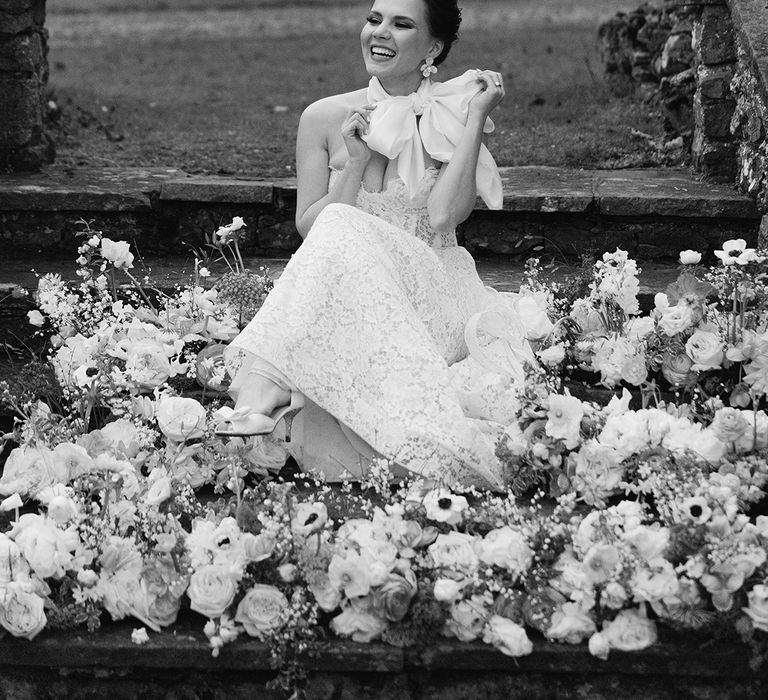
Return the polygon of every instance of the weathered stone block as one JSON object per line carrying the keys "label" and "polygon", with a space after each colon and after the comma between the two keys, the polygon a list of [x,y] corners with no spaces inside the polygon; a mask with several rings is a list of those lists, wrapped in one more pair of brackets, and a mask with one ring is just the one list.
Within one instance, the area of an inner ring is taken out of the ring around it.
{"label": "weathered stone block", "polygon": [[25,77],[36,76],[41,68],[44,60],[42,42],[39,33],[34,33],[17,36],[6,42],[0,43],[0,72],[21,74]]}
{"label": "weathered stone block", "polygon": [[721,100],[731,98],[730,83],[734,74],[734,64],[722,64],[724,65],[712,66],[702,65],[698,66],[697,75],[697,81],[701,98],[709,100]]}
{"label": "weathered stone block", "polygon": [[694,135],[692,147],[692,158],[694,167],[707,178],[719,181],[734,181],[737,171],[736,144],[729,141],[719,141],[706,136],[701,131],[697,130]]}
{"label": "weathered stone block", "polygon": [[34,31],[36,24],[36,18],[32,10],[24,11],[19,14],[13,14],[4,9],[0,9],[0,25],[5,33],[13,35]]}
{"label": "weathered stone block", "polygon": [[15,149],[33,141],[39,140],[42,132],[42,116],[40,106],[40,88],[36,78],[21,80],[0,76],[0,94],[4,96],[0,103],[0,149]]}
{"label": "weathered stone block", "polygon": [[687,33],[671,34],[665,43],[660,56],[659,71],[660,75],[667,76],[683,71],[689,68],[693,62],[694,54],[692,47],[691,35]]}
{"label": "weathered stone block", "polygon": [[762,217],[760,227],[758,233],[758,247],[765,250],[768,250],[768,213]]}
{"label": "weathered stone block", "polygon": [[701,131],[707,137],[719,139],[729,139],[731,135],[730,126],[736,104],[734,99],[710,100],[702,97],[700,88],[695,91],[693,104],[694,118],[697,131]]}
{"label": "weathered stone block", "polygon": [[707,6],[702,11],[701,17],[694,22],[692,37],[692,46],[698,57],[700,62],[706,65],[736,61],[736,54],[733,27],[727,7],[723,6]]}

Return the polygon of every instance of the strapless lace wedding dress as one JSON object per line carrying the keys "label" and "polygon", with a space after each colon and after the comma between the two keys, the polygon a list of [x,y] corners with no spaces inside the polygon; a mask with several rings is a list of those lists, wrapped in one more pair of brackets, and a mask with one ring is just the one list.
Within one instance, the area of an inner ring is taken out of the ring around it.
{"label": "strapless lace wedding dress", "polygon": [[[326,469],[313,463],[310,455],[333,450],[334,438],[324,436],[338,420],[354,444],[363,444],[410,471],[446,482],[501,488],[504,480],[493,449],[502,424],[497,415],[508,387],[499,376],[483,377],[478,365],[468,361],[464,334],[467,321],[476,313],[497,303],[498,293],[482,284],[470,253],[456,243],[455,233],[439,233],[430,226],[426,201],[440,171],[428,168],[414,197],[410,197],[401,179],[392,179],[381,193],[360,189],[356,205],[330,204],[322,210],[303,244],[293,256],[260,311],[232,343],[227,354],[235,388],[247,380],[246,372],[256,357],[277,369],[321,411],[304,410],[296,417],[292,446],[305,469]],[[329,469],[343,458],[324,454]],[[308,437],[307,451],[302,447],[302,429]]]}

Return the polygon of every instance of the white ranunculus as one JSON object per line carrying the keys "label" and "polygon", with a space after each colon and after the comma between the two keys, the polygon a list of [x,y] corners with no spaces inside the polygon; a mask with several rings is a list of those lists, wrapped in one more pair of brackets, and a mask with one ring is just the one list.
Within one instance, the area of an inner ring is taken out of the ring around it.
{"label": "white ranunculus", "polygon": [[483,635],[483,642],[491,644],[505,655],[516,657],[532,654],[533,645],[522,626],[507,618],[494,614],[486,623]]}
{"label": "white ranunculus", "polygon": [[336,586],[331,582],[329,577],[326,572],[319,571],[308,574],[307,584],[319,607],[326,612],[331,612],[338,608],[342,599],[342,595]]}
{"label": "white ranunculus", "polygon": [[223,564],[210,564],[199,568],[192,574],[187,592],[191,602],[190,608],[210,618],[220,617],[232,603],[237,591],[237,584],[234,576],[231,567]]}
{"label": "white ranunculus", "polygon": [[364,610],[358,610],[353,606],[349,606],[331,620],[330,625],[333,632],[339,636],[349,637],[354,641],[360,643],[368,643],[380,636],[387,626],[387,622],[376,615]]}
{"label": "white ranunculus", "polygon": [[590,638],[588,644],[589,651],[591,655],[606,661],[610,651],[610,643],[606,637],[601,632],[595,632]]}
{"label": "white ranunculus", "polygon": [[768,586],[761,584],[756,584],[747,595],[748,601],[748,607],[742,609],[750,618],[754,627],[768,633]]}
{"label": "white ranunculus", "polygon": [[679,262],[684,265],[696,265],[701,262],[702,257],[701,253],[693,250],[688,249],[680,252],[679,257]]}
{"label": "white ranunculus", "polygon": [[24,582],[10,582],[0,592],[0,625],[15,637],[31,640],[44,628],[47,621],[44,611],[44,599],[31,591],[31,584]]}
{"label": "white ranunculus", "polygon": [[456,603],[451,607],[449,616],[444,631],[447,635],[455,637],[461,641],[468,642],[478,638],[482,633],[490,612],[485,597],[478,595],[474,595],[468,600],[462,600]]}
{"label": "white ranunculus", "polygon": [[63,495],[56,495],[47,503],[47,512],[49,517],[56,523],[61,526],[65,526],[70,521],[76,517],[79,511],[76,503],[73,499]]}
{"label": "white ranunculus", "polygon": [[73,553],[80,542],[76,531],[72,528],[62,530],[51,520],[41,515],[29,513],[21,516],[14,526],[10,534],[23,553],[30,566],[40,578],[61,578],[72,565]]}
{"label": "white ranunculus", "polygon": [[45,322],[45,318],[39,311],[35,309],[28,312],[27,315],[30,324],[37,327],[41,327]]}
{"label": "white ranunculus", "polygon": [[151,506],[158,506],[167,500],[171,496],[172,490],[171,479],[167,476],[160,476],[151,480],[150,486],[144,498],[145,502]]}
{"label": "white ranunculus", "polygon": [[439,578],[434,582],[433,597],[440,602],[454,603],[459,596],[463,588],[463,582],[445,578]]}
{"label": "white ranunculus", "polygon": [[557,642],[573,644],[577,644],[593,634],[596,630],[595,621],[575,602],[566,602],[557,608],[552,616],[550,626],[546,633],[548,638]]}
{"label": "white ranunculus", "polygon": [[519,575],[524,574],[531,565],[533,558],[533,553],[521,532],[508,526],[489,531],[483,539],[477,541],[475,548],[479,559],[485,564],[498,566]]}
{"label": "white ranunculus", "polygon": [[633,609],[620,610],[613,620],[604,623],[602,633],[607,640],[611,649],[616,649],[622,651],[635,651],[647,648],[656,642],[657,634],[655,623],[637,610]]}
{"label": "white ranunculus", "polygon": [[141,391],[150,391],[162,385],[172,376],[173,372],[166,348],[159,342],[147,339],[130,342],[126,343],[125,351],[126,357],[125,374],[136,386]]}
{"label": "white ranunculus", "polygon": [[111,263],[115,268],[122,269],[129,269],[133,267],[134,256],[130,252],[130,244],[124,241],[113,241],[107,238],[102,238],[101,243],[101,254],[103,258]]}
{"label": "white ranunculus", "polygon": [[662,556],[668,547],[669,539],[669,529],[662,527],[652,527],[644,525],[640,525],[629,531],[624,534],[625,541],[634,546],[638,553],[644,561],[648,562]]}
{"label": "white ranunculus", "polygon": [[192,398],[176,397],[164,397],[157,402],[156,413],[156,418],[160,429],[167,438],[175,442],[182,442],[202,437],[206,428],[207,420],[205,408],[196,400]]}
{"label": "white ranunculus", "polygon": [[723,343],[718,334],[714,332],[700,328],[697,328],[686,343],[685,347],[687,355],[692,359],[694,364],[691,369],[694,371],[705,371],[711,369],[717,369],[721,367],[724,359]]}
{"label": "white ranunculus", "polygon": [[288,607],[288,601],[283,593],[275,587],[270,585],[256,584],[249,589],[239,604],[234,618],[236,622],[242,624],[248,634],[253,637],[262,638],[278,628],[283,624],[283,616]]}

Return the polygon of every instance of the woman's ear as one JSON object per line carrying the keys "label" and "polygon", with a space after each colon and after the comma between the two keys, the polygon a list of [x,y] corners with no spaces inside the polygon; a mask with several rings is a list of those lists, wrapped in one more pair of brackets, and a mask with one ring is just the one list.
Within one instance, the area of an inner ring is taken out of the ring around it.
{"label": "woman's ear", "polygon": [[427,55],[434,59],[438,57],[442,51],[444,46],[444,42],[442,40],[436,39],[433,44],[430,48]]}

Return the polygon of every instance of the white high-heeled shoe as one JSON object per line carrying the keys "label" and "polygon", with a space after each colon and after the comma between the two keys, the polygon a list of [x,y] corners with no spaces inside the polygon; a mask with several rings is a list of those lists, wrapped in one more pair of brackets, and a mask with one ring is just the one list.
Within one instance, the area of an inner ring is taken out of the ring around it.
{"label": "white high-heeled shoe", "polygon": [[290,431],[293,418],[304,406],[305,402],[303,394],[289,387],[281,379],[265,369],[260,367],[253,367],[249,373],[264,377],[277,385],[281,389],[290,392],[290,401],[287,405],[279,406],[269,414],[256,413],[248,405],[234,408],[226,406],[219,409],[212,416],[215,426],[214,431],[217,436],[226,437],[243,437],[272,434],[280,420],[284,420],[286,424],[286,441],[290,441]]}
{"label": "white high-heeled shoe", "polygon": [[213,414],[216,435],[222,437],[243,437],[272,434],[280,420],[285,420],[287,441],[289,440],[291,425],[293,418],[304,406],[304,396],[297,392],[292,392],[290,404],[276,408],[270,415],[253,412],[249,406],[244,406],[236,409],[226,406],[219,409]]}

